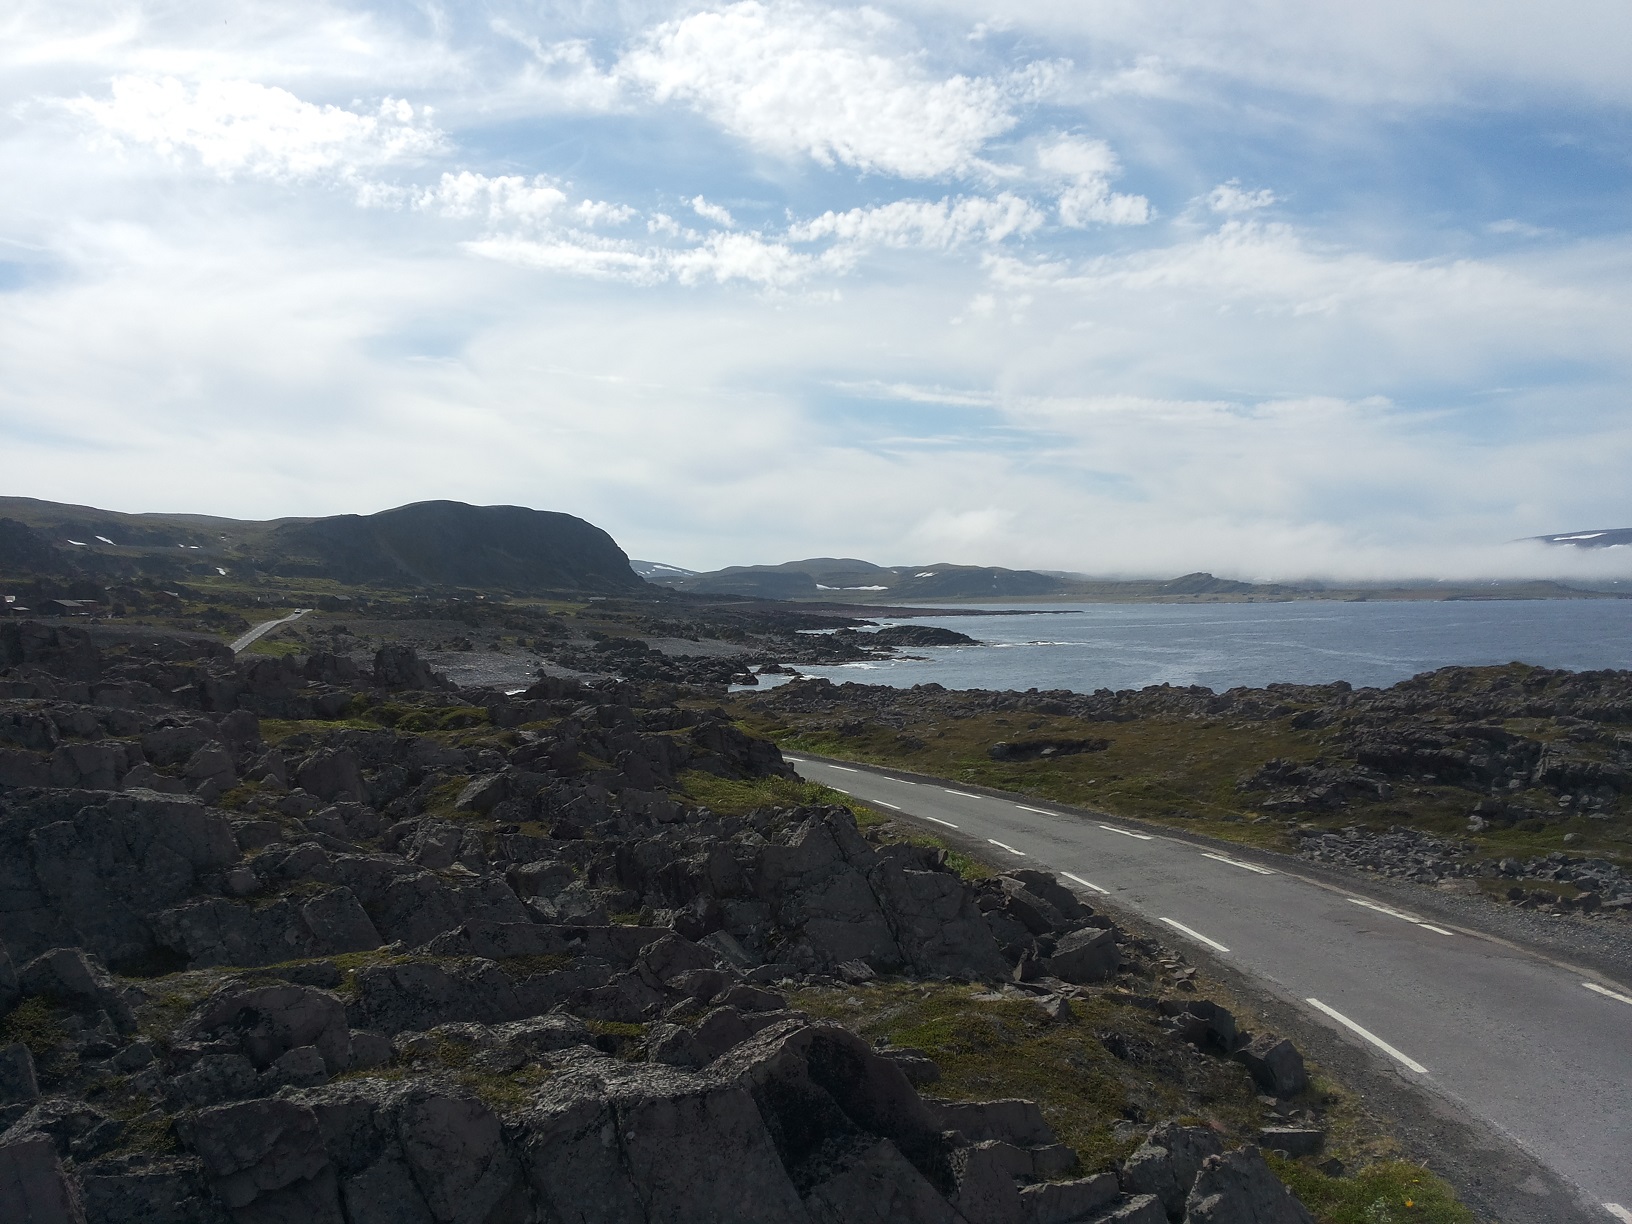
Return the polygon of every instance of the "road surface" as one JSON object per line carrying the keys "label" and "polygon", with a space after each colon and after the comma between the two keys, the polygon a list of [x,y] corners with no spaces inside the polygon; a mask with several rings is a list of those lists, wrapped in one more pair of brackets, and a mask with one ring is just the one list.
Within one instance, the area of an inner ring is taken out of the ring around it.
{"label": "road surface", "polygon": [[232,643],[231,648],[234,653],[240,653],[257,640],[281,626],[290,623],[306,614],[311,609],[297,609],[289,615],[260,623]]}
{"label": "road surface", "polygon": [[1432,921],[1354,891],[1294,873],[1282,857],[1166,837],[1159,830],[1016,798],[979,794],[930,778],[905,776],[792,755],[798,773],[871,805],[985,843],[991,861],[1053,870],[1090,900],[1095,894],[1166,928],[1173,941],[1200,945],[1427,1089],[1515,1140],[1602,1209],[1604,1220],[1632,1220],[1632,987],[1588,971],[1577,971],[1469,930]]}

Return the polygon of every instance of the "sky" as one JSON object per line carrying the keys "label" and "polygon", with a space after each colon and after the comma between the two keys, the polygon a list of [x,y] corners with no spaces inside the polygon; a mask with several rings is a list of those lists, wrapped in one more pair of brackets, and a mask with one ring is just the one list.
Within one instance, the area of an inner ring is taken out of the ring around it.
{"label": "sky", "polygon": [[0,30],[0,492],[130,511],[184,511],[254,518],[360,512],[436,497],[569,511],[606,528],[631,555],[699,569],[828,555],[1158,576],[1198,570],[1248,578],[1632,574],[1632,551],[1544,550],[1516,538],[1632,523],[1632,14],[1624,0],[1378,0],[1363,6],[1287,0],[1095,0],[722,3],[8,0]]}

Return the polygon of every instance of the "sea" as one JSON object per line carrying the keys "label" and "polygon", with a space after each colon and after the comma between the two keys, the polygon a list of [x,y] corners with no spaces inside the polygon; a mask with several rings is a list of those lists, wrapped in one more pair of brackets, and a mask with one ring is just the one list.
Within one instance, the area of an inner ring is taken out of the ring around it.
{"label": "sea", "polygon": [[1420,673],[1451,665],[1496,665],[1514,661],[1567,670],[1632,669],[1632,599],[1588,600],[1304,601],[1280,603],[991,605],[983,616],[925,614],[906,621],[880,619],[879,625],[903,623],[940,625],[979,639],[979,645],[909,649],[900,658],[830,666],[797,666],[798,672],[844,681],[907,687],[932,681],[948,688],[1116,690],[1164,684],[1225,689],[1281,682],[1315,684],[1344,680],[1356,687],[1385,687]]}

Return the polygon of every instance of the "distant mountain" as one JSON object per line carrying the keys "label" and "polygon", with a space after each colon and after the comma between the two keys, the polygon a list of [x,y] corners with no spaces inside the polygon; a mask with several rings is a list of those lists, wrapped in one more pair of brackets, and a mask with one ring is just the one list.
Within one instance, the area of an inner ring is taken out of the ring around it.
{"label": "distant mountain", "polygon": [[109,580],[144,576],[180,580],[193,575],[263,573],[405,588],[473,588],[526,594],[551,591],[612,593],[647,589],[624,553],[604,530],[571,515],[513,506],[480,507],[452,501],[421,502],[369,515],[251,521],[178,514],[128,514],[21,498],[0,498],[0,575],[13,578],[42,575]]}
{"label": "distant mountain", "polygon": [[1537,541],[1549,544],[1578,548],[1595,549],[1632,546],[1632,528],[1581,530],[1557,535],[1546,535],[1531,538]]}
{"label": "distant mountain", "polygon": [[919,566],[886,567],[853,558],[812,558],[778,565],[734,566],[717,571],[681,576],[650,574],[650,581],[701,594],[729,594],[788,600],[860,601],[1007,598],[1069,593],[1070,583],[1032,571],[938,563]]}
{"label": "distant mountain", "polygon": [[631,570],[644,579],[659,579],[667,577],[684,577],[694,575],[698,572],[664,563],[635,559],[631,559],[629,563]]}

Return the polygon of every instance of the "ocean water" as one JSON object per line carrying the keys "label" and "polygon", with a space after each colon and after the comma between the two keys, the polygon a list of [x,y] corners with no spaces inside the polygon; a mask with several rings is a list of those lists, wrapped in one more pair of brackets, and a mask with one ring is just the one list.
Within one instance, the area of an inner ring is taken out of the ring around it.
{"label": "ocean water", "polygon": [[1216,691],[1275,682],[1326,683],[1342,679],[1358,687],[1382,687],[1441,666],[1503,664],[1514,660],[1568,670],[1632,669],[1632,599],[1583,600],[1366,602],[1305,602],[1266,604],[1093,604],[1010,607],[983,617],[927,615],[907,623],[942,625],[979,639],[982,645],[913,649],[907,653],[920,658],[797,669],[834,680],[905,686],[934,681],[949,688],[1111,690],[1161,684],[1206,686]]}

